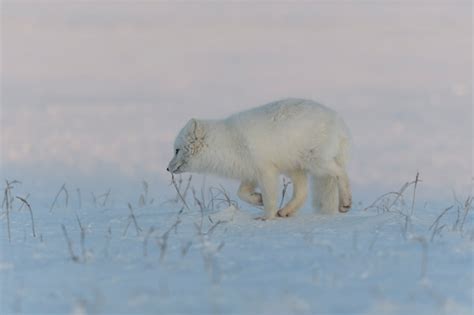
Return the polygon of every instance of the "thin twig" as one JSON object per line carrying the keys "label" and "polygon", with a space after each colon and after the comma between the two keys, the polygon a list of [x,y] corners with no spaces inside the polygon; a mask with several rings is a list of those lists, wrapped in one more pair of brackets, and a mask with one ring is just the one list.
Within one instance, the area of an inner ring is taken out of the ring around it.
{"label": "thin twig", "polygon": [[8,238],[10,244],[11,242],[11,232],[10,217],[11,203],[10,194],[11,196],[11,191],[10,191],[12,187],[8,180],[6,180],[6,186],[4,192],[4,199],[2,203],[2,207],[4,207],[5,206],[7,222],[7,226]]}
{"label": "thin twig", "polygon": [[11,232],[10,215],[10,210],[8,205],[6,208],[7,227],[8,235],[9,244],[10,242],[11,244]]}
{"label": "thin twig", "polygon": [[464,215],[461,224],[460,229],[461,233],[463,231],[463,227],[467,216],[469,211],[473,208],[472,204],[473,200],[473,197],[471,196],[467,198],[464,205]]}
{"label": "thin twig", "polygon": [[109,224],[108,230],[106,236],[106,243],[104,247],[104,252],[106,258],[107,256],[108,258],[109,254],[108,250],[112,236],[112,232],[111,227]]}
{"label": "thin twig", "polygon": [[217,253],[224,247],[225,243],[223,240],[217,247],[212,246],[208,239],[208,235],[202,233],[202,229],[196,224],[195,224],[198,234],[199,239],[201,243],[201,254],[203,258],[205,268],[209,275],[213,283],[219,282],[220,276],[219,271],[219,267],[216,260],[215,255]]}
{"label": "thin twig", "polygon": [[201,201],[197,198],[196,193],[194,187],[191,188],[193,196],[195,201],[198,205],[200,210],[200,223],[199,227],[202,232],[202,228],[204,219],[204,207]]}
{"label": "thin twig", "polygon": [[440,234],[441,236],[441,232],[446,226],[446,224],[443,224],[442,226],[434,228],[430,239],[430,242],[433,242],[436,235],[436,234]]}
{"label": "thin twig", "polygon": [[67,231],[66,226],[65,228],[64,224],[61,224],[61,225],[65,239],[67,243],[69,252],[71,259],[75,262],[79,262],[79,257],[75,255],[74,251],[73,250],[72,242],[69,237]]}
{"label": "thin twig", "polygon": [[93,202],[95,208],[97,208],[97,198],[93,192],[91,192],[91,194]]}
{"label": "thin twig", "polygon": [[383,194],[376,199],[371,205],[363,209],[363,211],[367,211],[368,209],[375,208],[379,208],[379,202],[384,198],[391,195],[395,195],[396,196],[394,199],[386,209],[389,212],[394,205],[401,199],[403,200],[403,195],[406,189],[412,185],[417,181],[411,181],[413,182],[408,182],[403,185],[398,192],[390,192]]}
{"label": "thin twig", "polygon": [[283,177],[283,184],[282,195],[279,207],[281,210],[285,197],[288,186],[292,183],[290,181],[286,181],[285,177],[284,179]]}
{"label": "thin twig", "polygon": [[16,180],[11,181],[5,180],[6,184],[6,186],[4,192],[4,198],[2,202],[2,209],[5,205],[5,208],[9,208],[7,209],[12,210],[12,204],[14,200],[14,199],[12,196],[11,191],[14,187],[13,185],[17,184],[21,184],[21,182]]}
{"label": "thin twig", "polygon": [[417,185],[419,181],[419,172],[417,172],[414,184],[413,194],[412,201],[411,210],[410,215],[413,216],[414,210],[415,201]]}
{"label": "thin twig", "polygon": [[126,226],[123,233],[123,236],[126,236],[128,231],[128,229],[131,223],[130,217],[128,217],[127,225]]}
{"label": "thin twig", "polygon": [[192,178],[193,178],[191,174],[188,178],[187,183],[182,195],[185,200],[187,195],[187,194],[191,185]]}
{"label": "thin twig", "polygon": [[102,203],[102,207],[105,207],[106,204],[110,195],[111,191],[110,187],[109,189],[106,193],[99,197],[104,197],[104,199]]}
{"label": "thin twig", "polygon": [[205,234],[208,235],[212,234],[212,233],[217,226],[223,223],[227,223],[227,221],[219,220],[214,224],[213,224]]}
{"label": "thin twig", "polygon": [[[182,184],[183,180],[182,181],[182,177],[181,173],[178,177],[177,181],[176,184],[177,190],[181,191]],[[180,199],[179,195],[177,193],[174,199],[174,202],[177,203]],[[173,185],[173,180],[176,180],[173,173],[172,174],[172,183],[171,181],[170,185]]]}
{"label": "thin twig", "polygon": [[136,217],[135,217],[133,209],[130,203],[128,203],[128,207],[130,211],[130,214],[128,218],[128,223],[126,228],[124,232],[124,236],[126,235],[128,228],[131,222],[133,222],[136,230],[137,236],[139,236],[142,230],[139,226],[137,222]]}
{"label": "thin twig", "polygon": [[154,233],[155,229],[155,227],[151,226],[148,231],[144,239],[143,244],[143,256],[145,256],[145,258],[148,254],[148,243],[150,236]]}
{"label": "thin twig", "polygon": [[168,241],[169,235],[172,230],[177,228],[177,227],[181,222],[181,221],[178,215],[177,219],[173,225],[164,233],[157,239],[157,243],[160,248],[160,257],[159,259],[161,264],[163,262],[166,252],[168,244]]}
{"label": "thin twig", "polygon": [[181,193],[179,188],[177,184],[176,183],[174,176],[174,174],[172,174],[172,183],[175,188],[177,192],[177,194],[183,203],[184,207],[185,206],[189,211],[190,209],[185,200],[185,199]]}
{"label": "thin twig", "polygon": [[196,192],[193,186],[191,189],[193,196],[193,198],[195,202],[199,207],[201,212],[203,212],[204,208],[203,202],[200,201],[197,197]]}
{"label": "thin twig", "polygon": [[182,257],[186,256],[186,255],[192,244],[192,241],[188,241],[181,249],[181,251]]}
{"label": "thin twig", "polygon": [[77,222],[80,229],[81,230],[83,230],[84,229],[81,221],[80,220],[80,219],[77,213],[75,211],[75,215],[76,221]]}
{"label": "thin twig", "polygon": [[143,180],[142,183],[143,191],[142,195],[141,193],[139,199],[138,203],[139,207],[143,207],[146,206],[148,198],[148,194],[149,186],[147,181]]}
{"label": "thin twig", "polygon": [[[383,194],[376,199],[372,204],[362,210],[362,211],[366,211],[372,208],[377,208],[378,206],[379,201],[380,201],[384,198],[391,195],[395,195],[398,197],[394,200],[398,200],[399,196],[400,198],[401,196],[400,192],[390,192]],[[396,202],[392,203],[393,204]]]}
{"label": "thin twig", "polygon": [[227,201],[228,205],[228,207],[232,206],[233,205],[233,201],[230,198],[227,192],[221,184],[219,185],[224,196],[226,201]]}
{"label": "thin twig", "polygon": [[404,232],[404,236],[405,240],[407,237],[406,237],[407,235],[409,226],[411,222],[411,217],[408,215],[402,214],[405,216]]}
{"label": "thin twig", "polygon": [[[221,187],[211,187],[210,186],[209,191],[213,199],[209,202],[212,202],[212,209],[216,208],[215,207],[219,208],[223,202],[224,203],[228,206],[226,207],[234,206],[238,209],[238,203],[234,200],[231,199],[222,185],[218,185]],[[216,205],[215,201],[220,201]],[[220,199],[219,196],[223,196]],[[214,191],[216,191],[215,195]]]}
{"label": "thin twig", "polygon": [[212,212],[213,211],[215,210],[214,203],[214,195],[212,189],[212,187],[210,187],[209,190],[210,199],[208,204],[207,207],[209,210],[210,208]]}
{"label": "thin twig", "polygon": [[[21,211],[25,205],[25,204],[23,201],[20,205],[20,208],[19,206],[18,211]],[[30,196],[29,192],[24,198],[26,201]]]}
{"label": "thin twig", "polygon": [[80,188],[77,188],[76,190],[78,198],[78,208],[81,209],[82,207],[82,199],[81,192]]}
{"label": "thin twig", "polygon": [[82,258],[85,263],[87,260],[87,253],[85,247],[85,239],[86,233],[85,229],[81,229],[80,231],[81,241],[81,248]]}
{"label": "thin twig", "polygon": [[32,209],[30,205],[26,199],[18,196],[15,197],[20,200],[22,203],[26,205],[29,211],[32,225],[32,231],[33,237],[36,237],[35,227],[35,223],[33,215],[33,213]]}
{"label": "thin twig", "polygon": [[456,218],[455,222],[452,227],[452,230],[455,231],[457,229],[458,225],[459,224],[461,219],[461,215],[460,213],[461,209],[459,208],[462,208],[458,205],[456,208]]}
{"label": "thin twig", "polygon": [[429,228],[428,230],[430,230],[434,227],[435,228],[437,228],[440,220],[448,211],[454,207],[454,205],[451,206],[446,208],[445,208],[442,213],[438,216]]}
{"label": "thin twig", "polygon": [[81,250],[83,262],[86,262],[87,259],[86,255],[85,242],[86,230],[82,224],[82,223],[77,213],[75,213],[76,220],[80,229],[81,245]]}
{"label": "thin twig", "polygon": [[56,195],[56,196],[50,208],[50,212],[52,212],[55,205],[62,191],[65,195],[65,207],[67,207],[68,206],[69,194],[66,188],[65,184],[63,184]]}
{"label": "thin twig", "polygon": [[11,181],[5,180],[6,184],[6,186],[4,192],[4,198],[2,204],[2,208],[3,206],[6,211],[7,224],[8,238],[10,244],[11,242],[11,226],[10,217],[11,211],[13,208],[12,206],[14,199],[12,196],[11,190],[13,189],[15,184],[21,184],[21,182],[16,180]]}

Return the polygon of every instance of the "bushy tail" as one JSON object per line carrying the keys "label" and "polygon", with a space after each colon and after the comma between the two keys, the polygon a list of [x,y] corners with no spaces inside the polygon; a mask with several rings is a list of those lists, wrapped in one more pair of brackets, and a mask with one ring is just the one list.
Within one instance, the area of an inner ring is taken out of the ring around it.
{"label": "bushy tail", "polygon": [[[339,192],[337,180],[336,178],[328,175],[322,176],[317,176],[313,175],[312,177],[313,203],[314,210],[318,210],[322,213],[327,214],[335,214],[339,212]],[[338,153],[335,158],[337,164],[342,167],[345,168],[349,158],[349,139],[347,135],[345,135],[340,138],[340,144]]]}

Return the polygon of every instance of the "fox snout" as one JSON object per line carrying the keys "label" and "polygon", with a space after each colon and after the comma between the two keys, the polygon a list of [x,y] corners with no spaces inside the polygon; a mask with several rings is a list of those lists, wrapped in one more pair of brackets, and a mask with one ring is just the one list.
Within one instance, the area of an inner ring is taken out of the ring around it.
{"label": "fox snout", "polygon": [[172,163],[171,165],[171,161],[170,163],[166,169],[167,171],[173,174],[174,172],[175,174],[176,168],[177,167],[173,167]]}
{"label": "fox snout", "polygon": [[166,170],[171,173],[174,174],[184,173],[183,172],[183,167],[185,163],[184,163],[181,161],[177,161],[176,159],[172,159],[169,164]]}
{"label": "fox snout", "polygon": [[167,171],[173,174],[175,174],[182,173],[182,172],[179,167],[177,168],[172,169],[174,168],[169,169],[171,168],[169,167],[167,167],[166,170]]}
{"label": "fox snout", "polygon": [[172,164],[172,160],[167,167],[166,170],[167,171],[171,173],[173,173],[174,168],[173,168]]}

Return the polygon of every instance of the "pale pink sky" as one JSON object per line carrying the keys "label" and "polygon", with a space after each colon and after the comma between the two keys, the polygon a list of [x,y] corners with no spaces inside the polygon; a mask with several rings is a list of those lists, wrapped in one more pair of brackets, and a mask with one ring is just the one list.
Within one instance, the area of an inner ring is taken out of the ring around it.
{"label": "pale pink sky", "polygon": [[370,191],[371,187],[391,189],[412,178],[418,170],[422,173],[424,184],[431,192],[451,195],[452,190],[464,192],[472,181],[472,13],[470,1],[367,1],[363,3],[346,1],[283,3],[238,3],[196,2],[192,3],[107,1],[4,1],[2,9],[2,48],[1,159],[3,176],[28,176],[30,169],[61,169],[63,173],[94,177],[106,166],[109,171],[128,178],[151,174],[166,177],[164,170],[170,156],[174,135],[189,118],[216,118],[286,96],[313,98],[339,111],[351,128],[354,142],[351,176],[356,189]]}

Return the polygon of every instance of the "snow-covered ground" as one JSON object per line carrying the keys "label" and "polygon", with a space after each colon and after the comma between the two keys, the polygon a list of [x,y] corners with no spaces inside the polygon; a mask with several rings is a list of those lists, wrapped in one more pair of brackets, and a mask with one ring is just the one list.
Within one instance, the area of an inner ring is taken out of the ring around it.
{"label": "snow-covered ground", "polygon": [[[232,194],[229,201],[221,188],[188,190],[184,180],[179,191],[186,197],[187,209],[172,185],[167,193],[169,201],[149,193],[144,185],[142,194],[128,204],[113,194],[97,196],[95,202],[83,192],[79,203],[79,191],[61,190],[53,207],[31,202],[36,238],[33,234],[30,212],[15,195],[25,196],[21,184],[13,184],[9,194],[14,198],[8,213],[5,203],[1,210],[0,313],[85,314],[328,314],[472,314],[473,275],[472,268],[472,249],[474,234],[472,199],[453,201],[452,207],[416,200],[412,208],[414,184],[407,187],[402,196],[393,193],[379,200],[371,208],[372,200],[358,204],[347,214],[328,216],[316,214],[307,206],[294,217],[266,222],[254,220],[260,210],[235,201]],[[10,225],[11,243],[8,238],[8,220]],[[52,205],[55,195],[47,202]]]}

